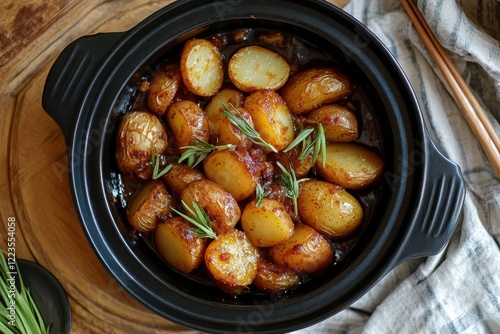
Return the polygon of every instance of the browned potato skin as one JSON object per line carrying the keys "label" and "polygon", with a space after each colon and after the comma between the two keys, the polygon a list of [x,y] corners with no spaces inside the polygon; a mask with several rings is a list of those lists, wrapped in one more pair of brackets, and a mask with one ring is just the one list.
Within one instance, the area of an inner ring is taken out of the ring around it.
{"label": "browned potato skin", "polygon": [[204,260],[204,253],[210,239],[203,238],[199,238],[193,229],[193,225],[180,216],[175,216],[162,223],[158,224],[154,237],[157,250],[162,259],[174,268],[183,273],[189,273],[198,267]]}
{"label": "browned potato skin", "polygon": [[260,167],[256,165],[246,150],[238,149],[234,150],[226,149],[225,150],[215,151],[211,153],[204,159],[203,164],[206,177],[210,180],[218,184],[228,191],[233,197],[237,201],[245,199],[255,192],[260,173]]}
{"label": "browned potato skin", "polygon": [[244,232],[234,229],[233,230],[217,236],[208,246],[205,252],[204,258],[207,269],[213,279],[215,284],[228,294],[233,295],[239,294],[249,286],[256,276],[259,256],[257,248],[252,245],[246,236]]}
{"label": "browned potato skin", "polygon": [[354,143],[334,143],[326,145],[326,162],[324,168],[321,155],[316,162],[316,167],[318,174],[328,181],[349,189],[359,189],[364,188],[372,184],[379,179],[384,169],[384,162],[379,153],[364,145],[352,142]]}
{"label": "browned potato skin", "polygon": [[283,266],[295,272],[305,274],[318,274],[322,272],[333,262],[334,258],[333,251],[329,243],[324,236],[311,227],[305,224],[300,223],[295,225],[295,230],[293,236],[284,243],[269,248],[269,253],[272,258],[278,265]]}
{"label": "browned potato skin", "polygon": [[217,139],[211,139],[218,136],[220,132],[219,127],[221,126],[220,122],[227,118],[223,115],[224,105],[231,109],[230,106],[233,106],[237,108],[242,106],[244,101],[245,97],[243,93],[237,90],[229,88],[222,88],[216,95],[212,97],[208,103],[205,108],[205,112],[208,118],[209,125],[211,133],[210,139],[214,144],[218,144]]}
{"label": "browned potato skin", "polygon": [[174,135],[179,153],[183,153],[185,151],[184,147],[193,145],[193,139],[198,139],[206,142],[209,138],[209,128],[207,116],[201,108],[194,102],[185,100],[172,104],[168,110],[166,116],[166,120],[170,129],[171,129]]}
{"label": "browned potato skin", "polygon": [[335,102],[349,95],[353,92],[353,87],[348,77],[342,73],[338,68],[311,68],[299,72],[292,76],[281,90],[281,95],[286,102],[289,109],[292,114],[302,114],[307,113],[323,105]]}
{"label": "browned potato skin", "polygon": [[261,250],[257,269],[257,273],[253,281],[253,285],[260,290],[266,292],[270,293],[284,291],[292,288],[300,282],[300,275],[290,270],[275,263],[265,252]]}
{"label": "browned potato skin", "polygon": [[163,154],[166,150],[168,145],[167,132],[158,118],[154,115],[148,112],[140,111],[134,111],[126,114],[120,123],[117,134],[116,160],[119,168],[123,173],[136,175],[140,178],[145,180],[149,178],[153,171],[153,167],[151,164],[151,160],[153,152],[153,146],[155,147],[157,154]]}
{"label": "browned potato skin", "polygon": [[245,99],[244,108],[250,113],[256,130],[266,142],[274,146],[278,151],[286,148],[294,140],[294,130],[292,118],[285,102],[277,92],[269,90],[265,90],[254,92]]}
{"label": "browned potato skin", "polygon": [[185,85],[190,91],[196,95],[204,97],[209,97],[214,95],[218,92],[222,85],[224,77],[224,71],[222,57],[217,47],[207,40],[201,39],[194,39],[186,41],[181,56],[181,60],[180,64],[183,81]]}
{"label": "browned potato skin", "polygon": [[350,142],[355,140],[359,137],[358,130],[358,124],[356,116],[352,111],[345,107],[337,104],[333,104],[329,105],[326,105],[316,109],[307,115],[307,119],[317,122],[322,124],[324,129],[326,141],[331,143],[336,142]]}
{"label": "browned potato skin", "polygon": [[303,222],[306,223],[327,237],[334,238],[344,237],[353,233],[361,225],[363,218],[363,210],[359,202],[350,194],[342,188],[325,181],[315,180],[308,180],[301,183],[297,204],[299,215]]}
{"label": "browned potato skin", "polygon": [[194,181],[206,179],[205,175],[199,170],[191,167],[186,164],[180,164],[175,162],[170,164],[174,167],[161,178],[173,192],[179,195],[186,186],[190,183]]}
{"label": "browned potato skin", "polygon": [[171,62],[160,65],[160,66],[151,77],[149,87],[147,100],[148,106],[150,111],[161,117],[164,115],[170,105],[172,104],[177,93],[182,84],[182,79],[180,69],[180,65],[176,62]]}
{"label": "browned potato skin", "polygon": [[290,173],[290,165],[293,169],[295,174],[298,179],[304,178],[309,172],[313,166],[313,154],[311,154],[302,161],[299,159],[301,147],[300,145],[295,147],[291,150],[287,152],[279,152],[273,156],[273,160],[281,163]]}
{"label": "browned potato skin", "polygon": [[167,219],[168,215],[172,212],[171,207],[174,203],[174,199],[168,192],[162,181],[158,180],[152,180],[141,185],[141,186],[132,198],[127,209],[127,217],[129,222],[134,229],[139,232],[150,232],[156,229],[158,223]]}
{"label": "browned potato skin", "polygon": [[241,222],[242,227],[252,244],[258,247],[270,247],[286,241],[294,234],[294,224],[284,205],[275,199],[263,198],[258,207],[255,200],[249,202],[245,207],[242,213]]}
{"label": "browned potato skin", "polygon": [[232,230],[239,220],[241,216],[241,210],[236,201],[229,192],[213,181],[207,180],[198,180],[188,184],[181,193],[181,200],[185,202],[188,206],[192,207],[192,202],[196,202],[201,208],[205,210],[212,223],[212,229],[217,235],[229,230]]}

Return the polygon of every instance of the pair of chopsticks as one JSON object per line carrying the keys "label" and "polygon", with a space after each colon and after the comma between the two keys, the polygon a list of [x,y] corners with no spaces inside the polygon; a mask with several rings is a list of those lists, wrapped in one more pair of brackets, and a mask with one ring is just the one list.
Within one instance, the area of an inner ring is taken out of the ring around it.
{"label": "pair of chopsticks", "polygon": [[498,176],[500,176],[500,139],[484,111],[475,97],[471,90],[455,67],[429,27],[414,1],[412,0],[401,0],[404,7],[416,30],[432,56],[447,82],[462,110],[473,132],[478,139],[484,151]]}

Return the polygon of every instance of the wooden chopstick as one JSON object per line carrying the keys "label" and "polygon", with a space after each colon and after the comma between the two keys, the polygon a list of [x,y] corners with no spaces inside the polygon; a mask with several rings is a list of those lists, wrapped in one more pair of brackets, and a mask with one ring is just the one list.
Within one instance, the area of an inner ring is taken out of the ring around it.
{"label": "wooden chopstick", "polygon": [[413,0],[400,0],[404,7],[417,32],[429,51],[443,75],[461,107],[468,122],[473,132],[478,139],[484,151],[491,163],[497,175],[500,176],[500,138],[494,129],[489,119],[472,92],[462,77],[449,58],[445,50],[438,41],[433,33]]}

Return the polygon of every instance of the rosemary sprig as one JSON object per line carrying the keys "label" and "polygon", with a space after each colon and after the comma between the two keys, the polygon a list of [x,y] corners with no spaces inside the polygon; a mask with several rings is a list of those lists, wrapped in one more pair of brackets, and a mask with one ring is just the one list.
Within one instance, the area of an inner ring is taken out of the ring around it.
{"label": "rosemary sprig", "polygon": [[269,186],[270,182],[268,182],[263,185],[262,185],[259,183],[257,183],[256,192],[256,206],[259,207],[260,207],[261,204],[264,197],[268,196],[271,192],[270,190],[266,190],[266,187]]}
{"label": "rosemary sprig", "polygon": [[321,153],[322,157],[322,163],[324,168],[326,160],[326,139],[323,126],[321,123],[318,123],[317,131],[315,131],[314,139],[311,138],[311,134],[314,132],[314,128],[310,127],[305,128],[301,129],[301,130],[297,136],[283,152],[288,152],[301,143],[302,143],[302,147],[301,152],[298,159],[302,162],[313,152],[313,156],[312,163],[315,164],[320,153]]}
{"label": "rosemary sprig", "polygon": [[282,170],[282,174],[279,175],[282,186],[283,185],[286,191],[286,196],[292,199],[294,208],[295,215],[298,215],[297,199],[299,195],[299,186],[300,182],[307,180],[305,179],[297,180],[296,175],[292,166],[290,166],[290,172],[279,162],[277,162],[278,167]]}
{"label": "rosemary sprig", "polygon": [[187,163],[190,167],[194,167],[204,160],[212,151],[217,150],[221,150],[228,149],[233,150],[237,147],[232,144],[221,145],[219,146],[213,145],[202,140],[197,139],[193,139],[192,141],[194,145],[186,146],[180,148],[186,150],[181,156],[178,162],[181,163],[187,159]]}
{"label": "rosemary sprig", "polygon": [[265,141],[261,136],[245,119],[234,105],[230,104],[230,106],[234,113],[224,104],[223,106],[224,108],[223,112],[230,122],[244,134],[249,137],[251,141],[255,144],[263,147],[276,153],[279,151],[275,147]]}
{"label": "rosemary sprig", "polygon": [[167,165],[165,168],[160,171],[159,169],[160,167],[160,157],[157,153],[156,147],[153,143],[152,147],[152,151],[151,164],[154,165],[154,171],[153,169],[152,179],[156,180],[160,178],[167,173],[173,168],[172,164]]}
{"label": "rosemary sprig", "polygon": [[199,238],[209,238],[214,239],[217,237],[215,233],[212,229],[212,224],[207,214],[196,202],[192,202],[192,209],[183,201],[181,201],[183,206],[186,211],[193,216],[191,217],[173,208],[172,209],[174,212],[191,223],[197,227],[194,230]]}
{"label": "rosemary sprig", "polygon": [[[50,330],[50,325],[46,326],[35,302],[29,290],[24,284],[17,262],[15,264],[15,271],[12,269],[12,265],[8,264],[2,250],[0,264],[0,332],[7,334],[19,334],[23,333],[44,334],[48,334]],[[10,308],[15,310],[15,315],[13,318]],[[16,276],[11,274],[15,272]]]}

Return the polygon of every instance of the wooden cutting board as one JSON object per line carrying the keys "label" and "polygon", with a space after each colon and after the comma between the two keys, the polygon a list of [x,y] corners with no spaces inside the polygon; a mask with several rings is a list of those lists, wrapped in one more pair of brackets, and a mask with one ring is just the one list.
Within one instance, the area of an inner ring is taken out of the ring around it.
{"label": "wooden cutting board", "polygon": [[[1,233],[0,248],[6,250],[7,221],[15,220],[15,248],[17,257],[36,261],[53,273],[59,280],[68,294],[72,311],[72,333],[195,333],[193,331],[172,323],[154,314],[130,296],[107,272],[91,249],[83,232],[72,202],[67,170],[66,149],[62,133],[54,121],[42,110],[41,99],[46,76],[53,62],[65,46],[80,36],[100,32],[124,31],[129,29],[157,10],[174,1],[118,0],[113,1],[95,0],[8,0],[0,3],[0,104],[0,229]],[[346,0],[329,1],[341,7],[346,4]]]}

